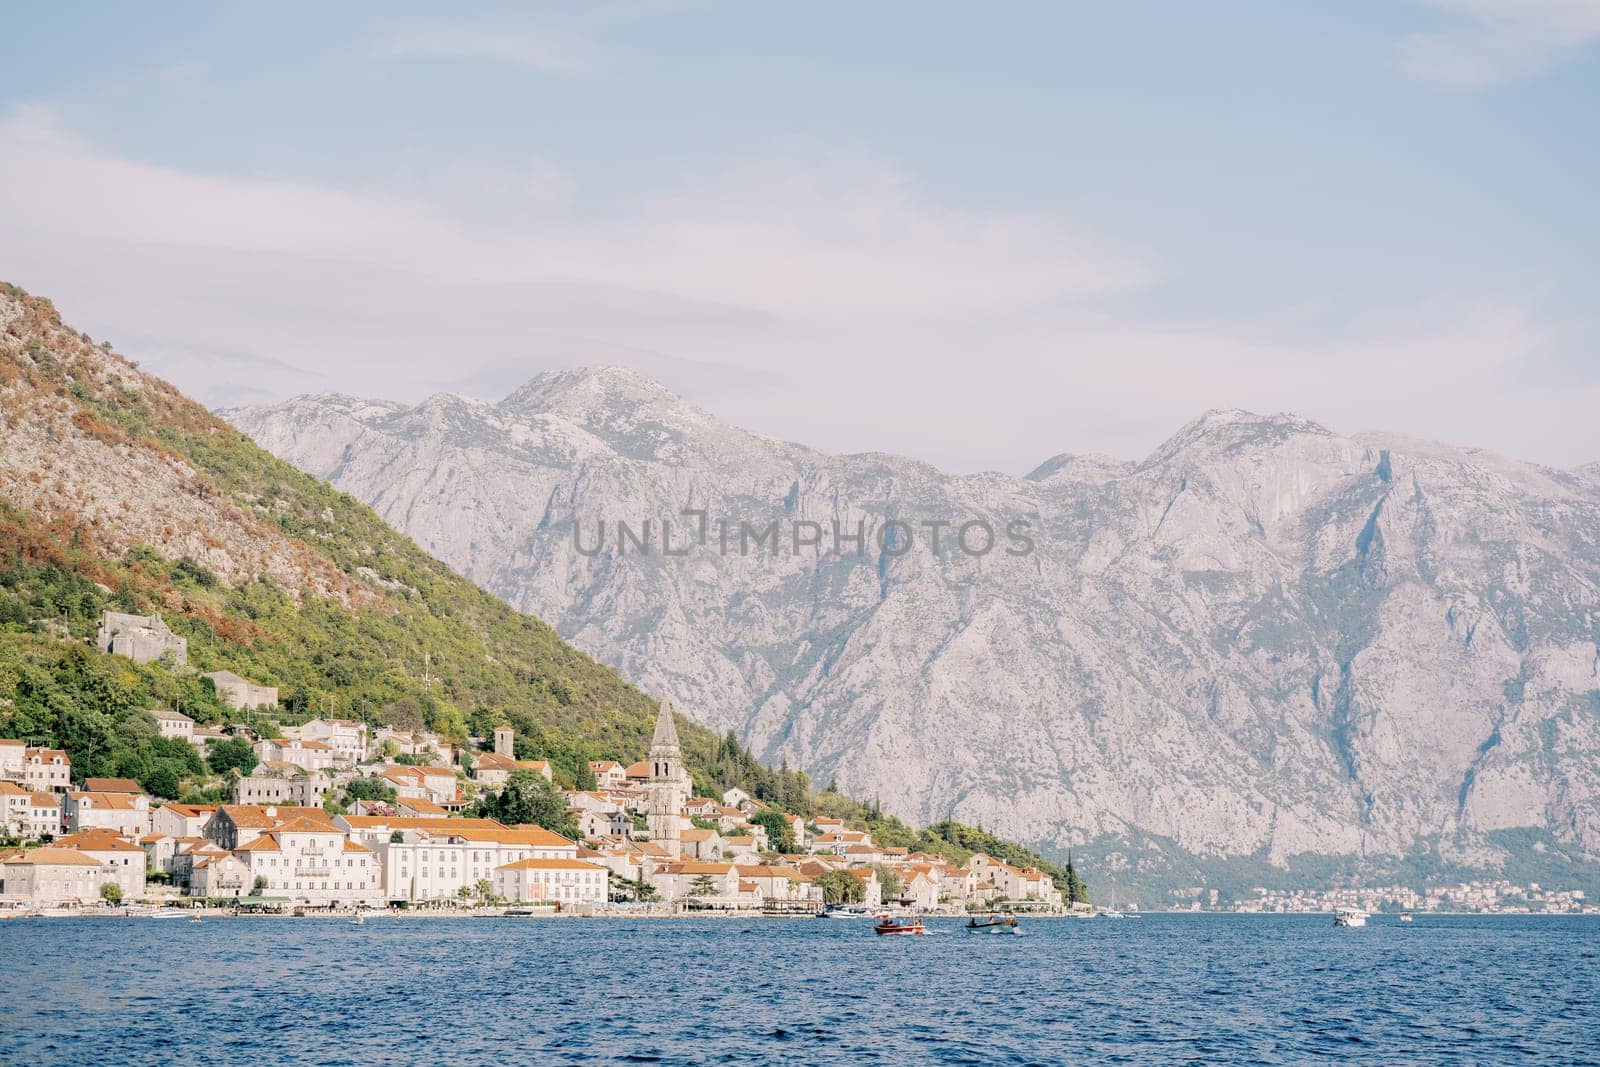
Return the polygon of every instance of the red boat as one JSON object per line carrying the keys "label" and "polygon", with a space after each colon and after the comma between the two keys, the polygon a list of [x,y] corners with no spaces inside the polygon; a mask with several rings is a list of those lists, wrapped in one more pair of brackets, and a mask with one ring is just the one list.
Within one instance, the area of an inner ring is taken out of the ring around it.
{"label": "red boat", "polygon": [[887,919],[874,926],[875,933],[879,935],[926,935],[926,930],[920,920],[913,920],[902,923]]}

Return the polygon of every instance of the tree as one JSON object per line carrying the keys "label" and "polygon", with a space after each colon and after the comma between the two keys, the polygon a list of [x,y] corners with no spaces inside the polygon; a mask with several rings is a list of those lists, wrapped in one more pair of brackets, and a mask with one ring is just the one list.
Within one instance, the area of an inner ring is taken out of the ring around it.
{"label": "tree", "polygon": [[833,904],[842,903],[858,903],[865,899],[866,888],[862,881],[846,871],[837,870],[826,872],[815,880],[815,884],[822,889],[825,903]]}
{"label": "tree", "polygon": [[540,773],[528,770],[518,770],[511,773],[505,786],[498,795],[488,794],[479,801],[478,810],[482,817],[494,818],[508,825],[534,824],[571,839],[579,837],[576,823],[568,812],[564,796]]}
{"label": "tree", "polygon": [[1083,903],[1089,903],[1089,898],[1087,885],[1077,873],[1073,859],[1069,851],[1065,872],[1064,884],[1061,888],[1068,904]]}
{"label": "tree", "polygon": [[355,777],[346,786],[346,794],[349,800],[381,801],[386,803],[395,801],[398,795],[393,787],[379,778]]}
{"label": "tree", "polygon": [[881,889],[881,899],[885,900],[896,899],[902,890],[902,880],[896,871],[884,864],[872,864],[872,868],[876,873]]}
{"label": "tree", "polygon": [[794,853],[797,848],[791,823],[779,810],[768,807],[759,811],[748,819],[752,824],[764,828],[769,843],[773,850],[780,853]]}
{"label": "tree", "polygon": [[114,905],[119,904],[123,898],[123,894],[119,885],[114,882],[107,882],[100,887],[100,897],[109,904]]}
{"label": "tree", "polygon": [[641,876],[635,879],[622,879],[615,882],[619,895],[626,897],[638,902],[648,902],[657,898],[657,890],[648,880]]}
{"label": "tree", "polygon": [[493,886],[489,879],[485,878],[480,878],[473,884],[473,890],[480,900],[487,902],[493,893]]}
{"label": "tree", "polygon": [[591,791],[597,788],[598,781],[587,759],[580,759],[577,763],[577,769],[573,777],[575,788],[580,791]]}
{"label": "tree", "polygon": [[253,895],[260,895],[269,885],[268,880],[265,875],[258,875],[254,880],[252,890]]}
{"label": "tree", "polygon": [[696,897],[714,896],[718,894],[718,888],[715,880],[709,874],[702,874],[693,879],[689,888],[689,895]]}
{"label": "tree", "polygon": [[224,775],[235,770],[242,776],[248,776],[258,764],[258,759],[250,744],[245,738],[236,736],[212,743],[209,749],[206,760],[214,774]]}
{"label": "tree", "polygon": [[394,727],[409,732],[421,731],[424,727],[424,710],[417,701],[408,696],[384,705],[379,711],[377,717],[380,724]]}
{"label": "tree", "polygon": [[154,766],[140,778],[141,784],[151,796],[175,800],[181,793],[181,779],[178,773],[170,763],[164,761]]}

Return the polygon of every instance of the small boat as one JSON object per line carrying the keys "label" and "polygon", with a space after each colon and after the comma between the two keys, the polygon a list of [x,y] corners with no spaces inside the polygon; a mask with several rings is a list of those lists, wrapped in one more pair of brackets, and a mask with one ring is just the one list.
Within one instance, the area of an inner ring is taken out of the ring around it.
{"label": "small boat", "polygon": [[198,915],[194,915],[188,921],[193,924],[197,924],[203,922],[202,917]]}
{"label": "small boat", "polygon": [[1345,927],[1365,927],[1369,915],[1364,911],[1353,908],[1340,908],[1335,911],[1334,920],[1336,926]]}
{"label": "small boat", "polygon": [[365,921],[365,916],[358,913],[355,917],[349,920],[350,925],[357,926],[363,925]]}
{"label": "small boat", "polygon": [[900,922],[890,919],[886,919],[875,925],[874,932],[879,935],[925,935],[927,931],[920,920],[913,919],[908,922]]}
{"label": "small boat", "polygon": [[1399,921],[1402,923],[1410,923],[1414,921],[1414,916],[1410,911],[1400,913]]}
{"label": "small boat", "polygon": [[830,905],[818,913],[817,917],[823,919],[856,919],[866,917],[865,913],[838,906]]}
{"label": "small boat", "polygon": [[970,917],[965,929],[970,932],[993,934],[1021,934],[1020,924],[1014,916],[992,916],[980,921],[977,916]]}

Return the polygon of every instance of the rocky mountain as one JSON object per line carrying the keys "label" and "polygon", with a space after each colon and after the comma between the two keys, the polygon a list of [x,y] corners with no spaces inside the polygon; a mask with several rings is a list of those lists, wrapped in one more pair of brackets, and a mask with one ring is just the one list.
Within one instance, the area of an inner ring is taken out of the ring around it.
{"label": "rocky mountain", "polygon": [[763,757],[801,764],[916,821],[954,815],[1043,846],[1108,848],[1133,867],[1342,869],[1489,868],[1533,862],[1579,863],[1600,853],[1600,478],[1390,434],[1346,436],[1302,417],[1216,410],[1199,417],[1141,462],[1059,455],[1026,476],[949,474],[897,455],[835,455],[732,427],[638,374],[611,368],[543,374],[498,404],[443,394],[414,407],[326,394],[224,415],[269,450],[356,496],[451,565],[712,727],[735,730]]}

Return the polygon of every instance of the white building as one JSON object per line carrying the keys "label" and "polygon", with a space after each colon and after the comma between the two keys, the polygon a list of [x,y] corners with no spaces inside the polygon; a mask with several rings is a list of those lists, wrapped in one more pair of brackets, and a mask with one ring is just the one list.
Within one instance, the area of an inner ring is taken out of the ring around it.
{"label": "white building", "polygon": [[23,773],[23,784],[25,788],[37,792],[42,791],[64,793],[71,789],[71,761],[63,750],[43,748],[28,748],[25,752],[25,761]]}
{"label": "white building", "polygon": [[297,818],[282,823],[232,851],[244,866],[248,883],[253,889],[258,879],[266,880],[260,895],[286,897],[297,903],[344,907],[359,905],[378,906],[382,904],[382,873],[377,858],[367,846],[349,839],[335,826],[308,818]]}
{"label": "white building", "polygon": [[610,760],[590,761],[589,767],[596,780],[597,789],[605,790],[626,787],[628,783],[626,770],[620,763]]}
{"label": "white building", "polygon": [[370,769],[370,775],[381,779],[394,789],[397,796],[428,800],[438,804],[453,803],[457,798],[459,788],[455,773],[451,768],[419,767],[404,765],[386,765]]}
{"label": "white building", "polygon": [[23,836],[38,838],[44,835],[55,835],[63,832],[62,798],[65,794],[50,792],[35,792],[30,795],[31,806],[28,817],[28,833]]}
{"label": "white building", "polygon": [[194,732],[194,721],[188,716],[176,711],[163,709],[151,709],[144,713],[154,719],[162,737],[180,739],[192,743]]}
{"label": "white building", "polygon": [[68,792],[63,799],[62,818],[65,829],[71,832],[89,829],[107,829],[135,841],[150,832],[150,816],[149,797],[139,794],[95,792]]}
{"label": "white building", "polygon": [[739,894],[739,872],[732,862],[710,862],[686,860],[659,864],[646,876],[664,901],[679,901],[691,898],[702,903],[734,902]]}
{"label": "white building", "polygon": [[302,724],[297,731],[298,737],[304,740],[319,741],[328,745],[334,762],[341,764],[353,764],[365,758],[369,745],[369,729],[366,723],[349,720],[335,719],[324,719],[319,717]]}
{"label": "white building", "polygon": [[308,771],[326,770],[333,767],[335,761],[332,749],[326,742],[289,737],[272,739],[262,738],[251,746],[260,761],[289,763]]}
{"label": "white building", "polygon": [[31,793],[15,782],[0,779],[0,828],[12,835],[20,837],[33,836],[28,832],[32,808]]}
{"label": "white building", "polygon": [[493,820],[408,818],[403,817],[340,815],[334,821],[373,849],[382,863],[386,900],[415,902],[457,899],[463,886],[474,891],[481,880],[493,887],[497,868],[526,859],[577,859],[577,843],[537,826],[507,827]]}
{"label": "white building", "polygon": [[529,858],[500,866],[494,870],[493,884],[498,895],[512,903],[554,903],[563,910],[584,906],[590,907],[606,903],[609,896],[609,871],[606,866],[575,859],[553,859]]}
{"label": "white building", "polygon": [[168,802],[150,810],[150,834],[179,838],[198,837],[203,835],[205,826],[217,809],[216,805],[187,805],[174,802]]}

